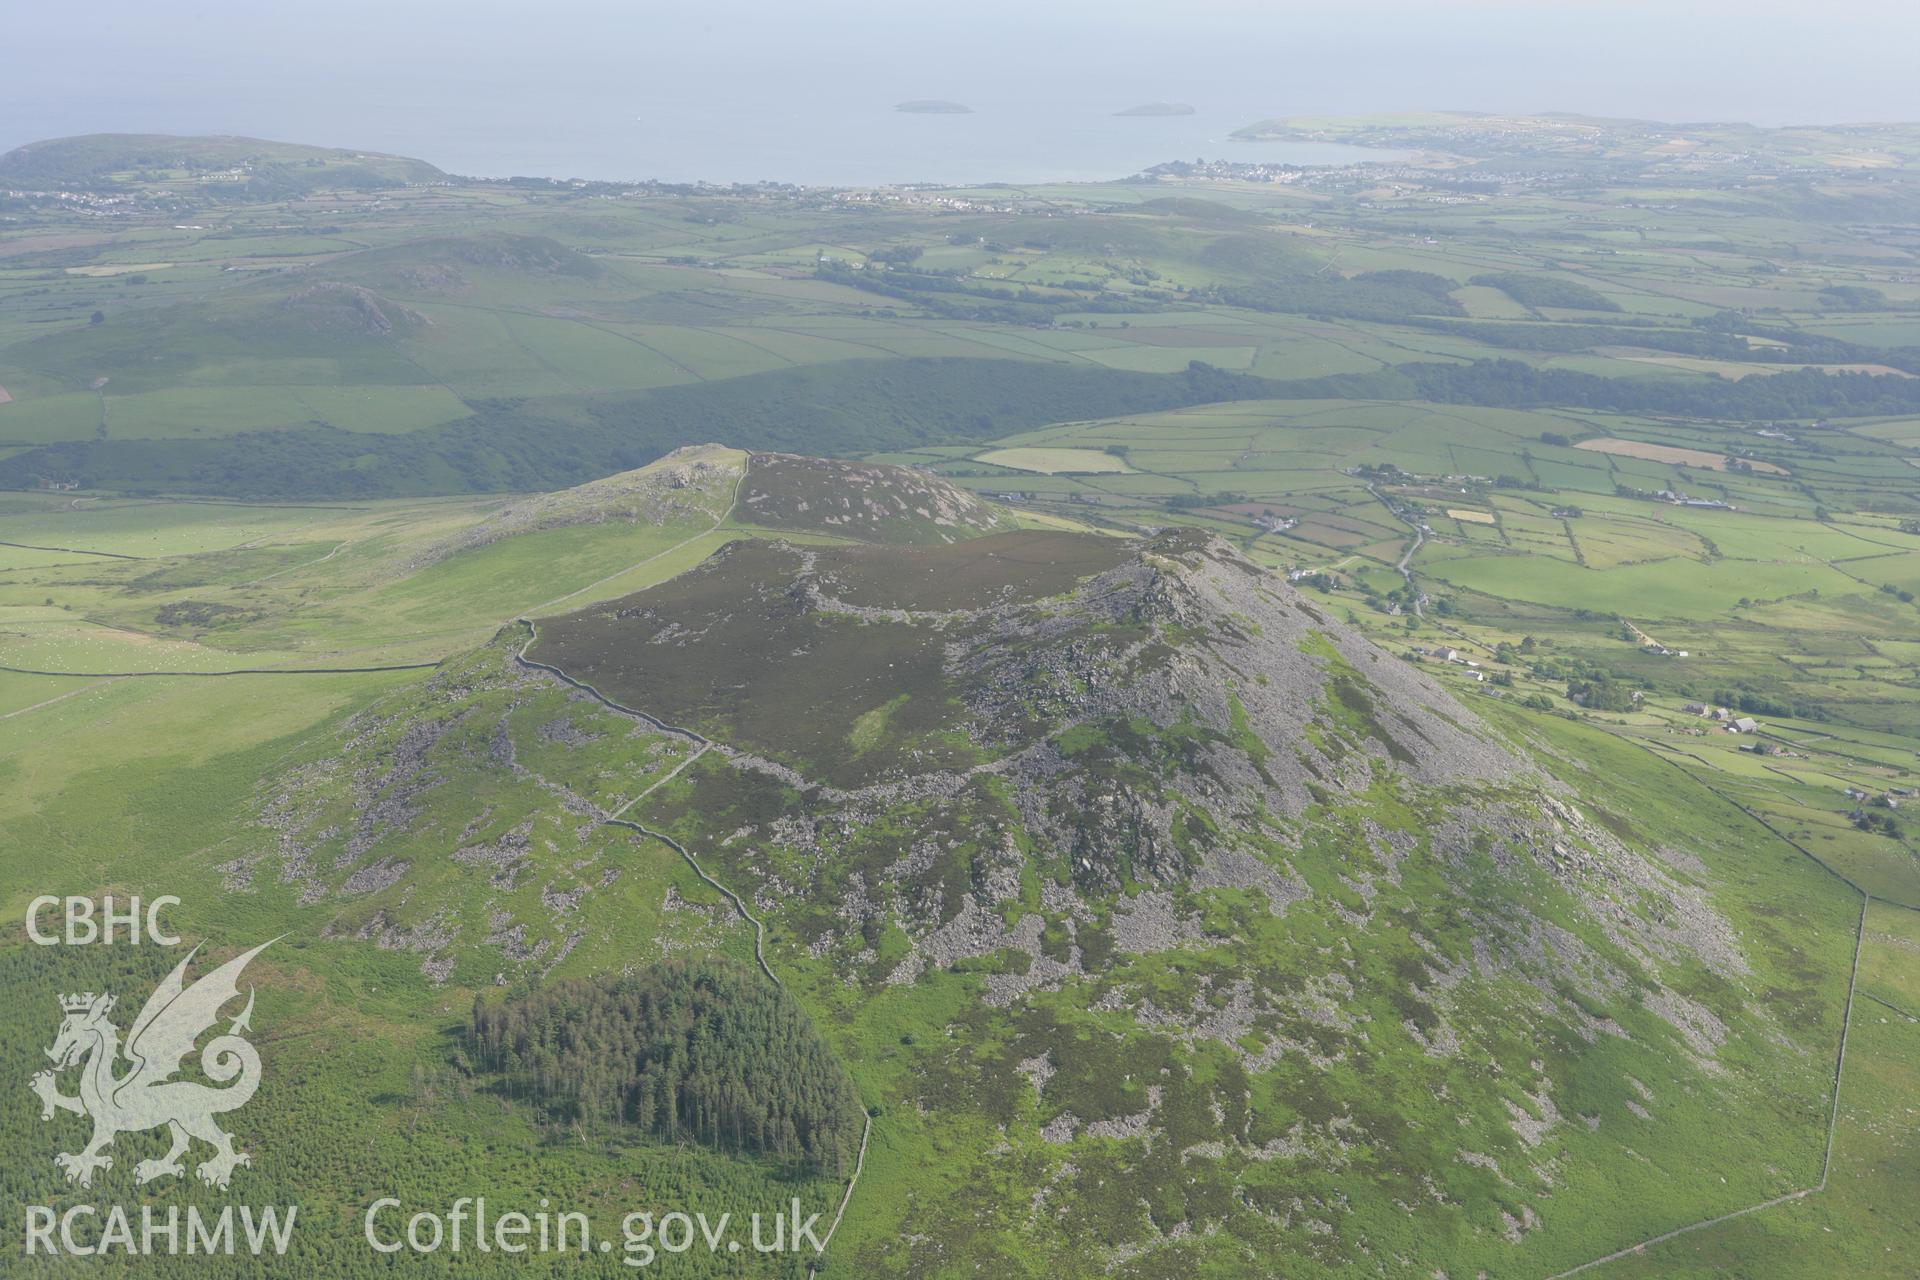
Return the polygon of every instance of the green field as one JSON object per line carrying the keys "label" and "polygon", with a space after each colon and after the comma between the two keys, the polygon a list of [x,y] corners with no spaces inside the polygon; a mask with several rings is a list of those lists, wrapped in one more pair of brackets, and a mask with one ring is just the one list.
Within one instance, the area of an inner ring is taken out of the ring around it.
{"label": "green field", "polygon": [[1119,473],[1131,470],[1124,459],[1091,450],[1064,448],[1010,448],[991,450],[976,455],[973,460],[1015,470],[1051,474]]}

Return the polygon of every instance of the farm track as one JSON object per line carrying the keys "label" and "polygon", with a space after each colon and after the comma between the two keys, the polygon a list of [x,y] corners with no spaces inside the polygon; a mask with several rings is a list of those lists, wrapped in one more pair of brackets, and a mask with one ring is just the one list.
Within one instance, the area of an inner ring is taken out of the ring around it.
{"label": "farm track", "polygon": [[741,474],[737,480],[728,506],[708,529],[681,541],[672,546],[605,576],[576,590],[533,607],[526,612],[531,614],[545,611],[676,552],[721,530],[737,509],[750,468],[751,453],[747,452],[742,463]]}
{"label": "farm track", "polygon": [[682,761],[672,770],[623,803],[608,816],[608,821],[620,818],[631,806],[651,794],[661,786],[669,782],[697,760],[712,746],[708,744],[704,744]]}
{"label": "farm track", "polygon": [[0,715],[0,722],[47,707],[97,688],[106,683],[110,683],[113,678],[103,678],[95,682],[28,706],[16,709]]}
{"label": "farm track", "polygon": [[339,543],[331,550],[318,558],[271,573],[259,578],[235,584],[238,587],[251,587],[331,560],[352,544],[346,540]]}

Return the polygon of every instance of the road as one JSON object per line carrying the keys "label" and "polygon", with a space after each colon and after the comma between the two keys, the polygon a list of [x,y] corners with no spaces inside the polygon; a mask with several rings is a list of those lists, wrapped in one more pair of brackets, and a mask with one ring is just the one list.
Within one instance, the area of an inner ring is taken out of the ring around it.
{"label": "road", "polygon": [[[1419,523],[1403,515],[1395,504],[1383,495],[1372,483],[1366,485],[1367,491],[1396,517],[1413,528],[1414,536],[1412,543],[1408,546],[1395,566],[1396,570],[1410,586],[1414,585],[1409,563],[1425,543],[1426,529]],[[1416,616],[1424,621],[1423,607],[1416,591],[1413,596],[1413,609]]]}

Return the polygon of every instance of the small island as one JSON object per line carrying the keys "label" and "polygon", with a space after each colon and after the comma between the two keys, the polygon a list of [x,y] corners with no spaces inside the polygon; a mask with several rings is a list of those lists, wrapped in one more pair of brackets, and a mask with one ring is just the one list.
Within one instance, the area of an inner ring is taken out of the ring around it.
{"label": "small island", "polygon": [[1196,108],[1189,104],[1181,103],[1155,102],[1139,105],[1114,113],[1117,117],[1160,117],[1196,115]]}
{"label": "small island", "polygon": [[914,100],[896,104],[894,111],[918,114],[972,114],[972,109],[964,104],[943,100]]}

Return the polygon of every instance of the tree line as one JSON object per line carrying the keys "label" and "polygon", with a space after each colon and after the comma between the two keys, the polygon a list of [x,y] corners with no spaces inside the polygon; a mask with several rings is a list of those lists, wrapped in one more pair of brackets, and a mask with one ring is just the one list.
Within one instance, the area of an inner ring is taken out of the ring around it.
{"label": "tree line", "polygon": [[1920,410],[1920,378],[1800,369],[1749,379],[1616,378],[1564,369],[1542,369],[1512,359],[1486,359],[1465,363],[1407,363],[1376,371],[1286,382],[1278,394],[1283,398],[1411,400],[1505,408],[1564,407],[1616,412],[1750,421],[1909,414]]}

